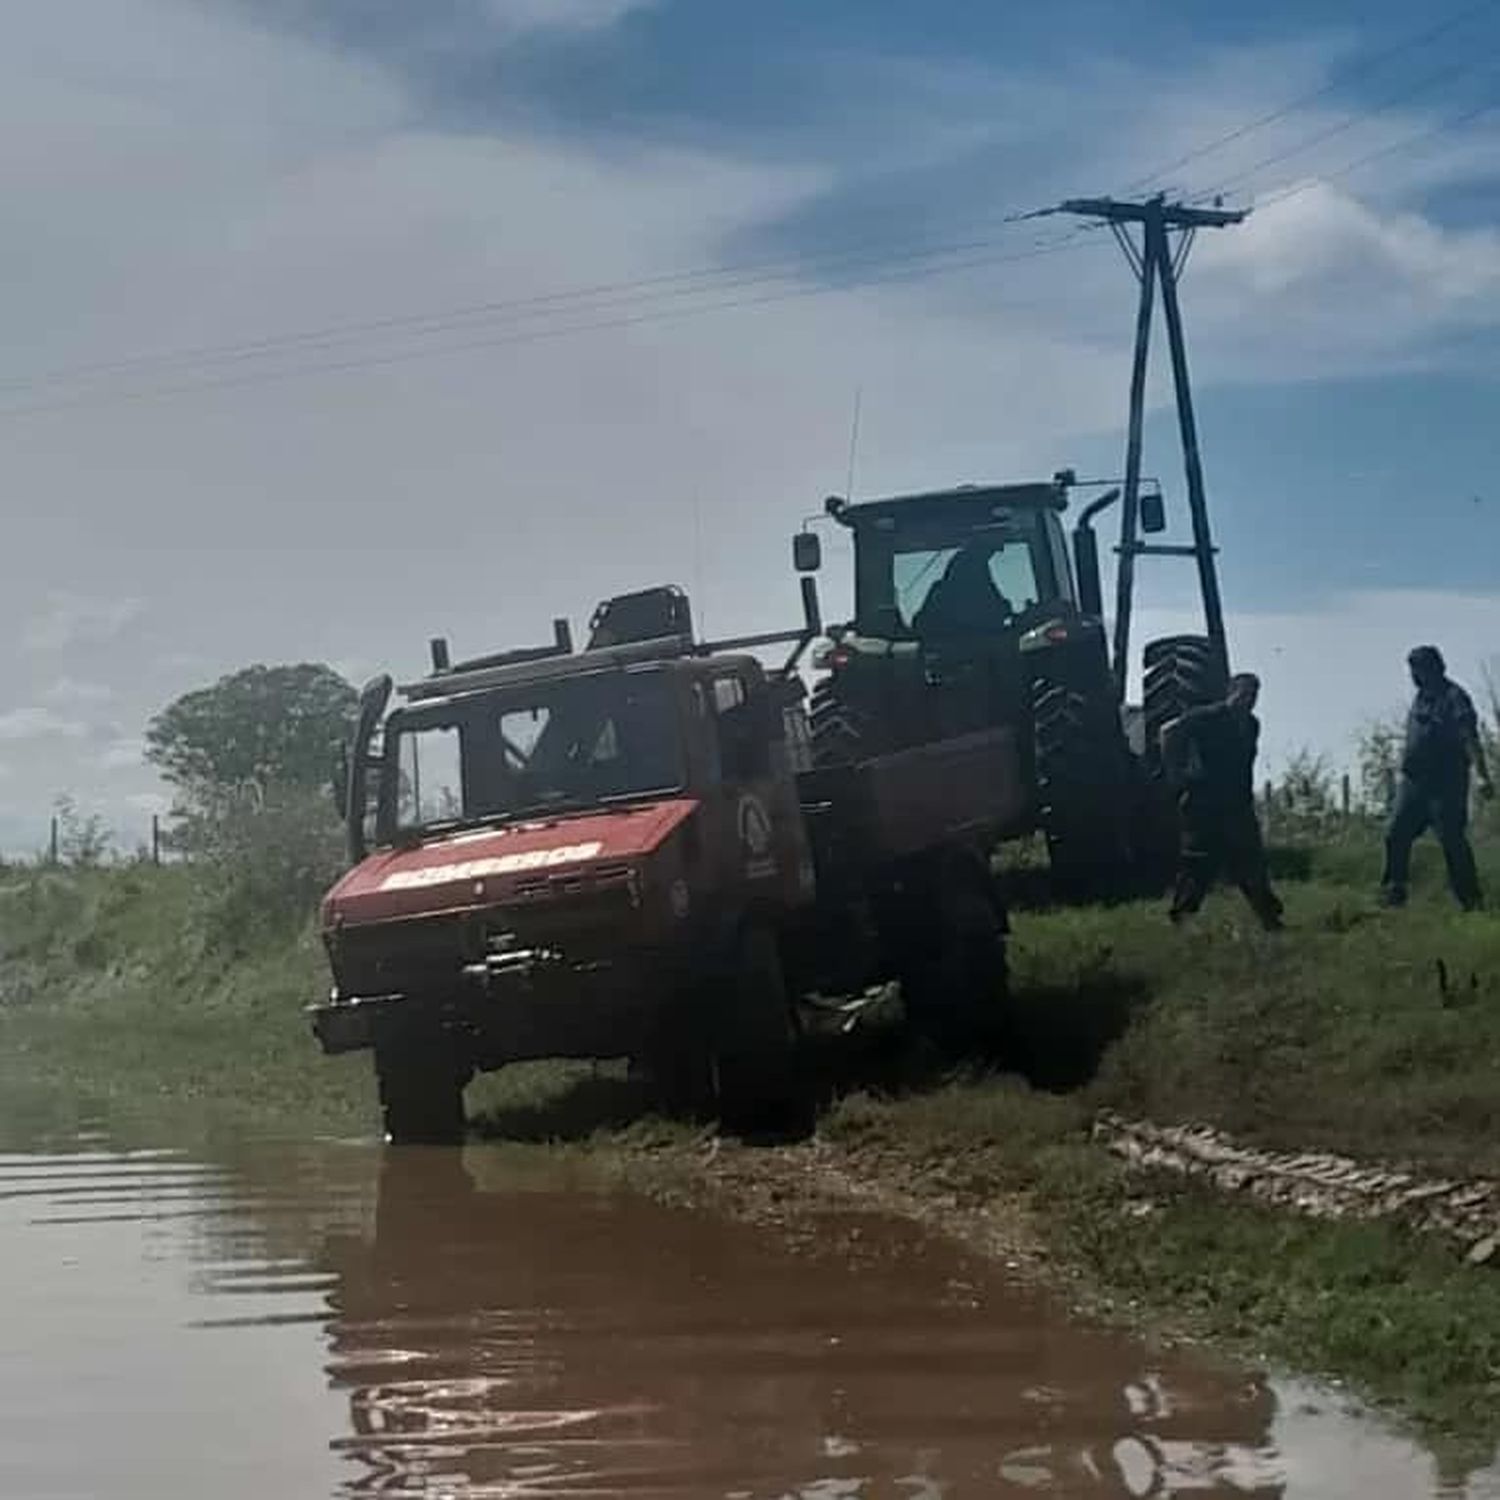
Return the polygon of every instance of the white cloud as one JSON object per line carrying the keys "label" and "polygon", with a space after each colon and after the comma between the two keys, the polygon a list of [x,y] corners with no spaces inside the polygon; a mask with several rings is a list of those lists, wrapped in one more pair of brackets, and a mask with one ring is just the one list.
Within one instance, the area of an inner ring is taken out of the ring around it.
{"label": "white cloud", "polygon": [[23,644],[32,651],[60,651],[77,645],[96,644],[113,640],[140,616],[144,605],[140,599],[91,597],[68,592],[54,592],[44,610],[27,623],[22,634]]}
{"label": "white cloud", "polygon": [[73,739],[83,738],[88,732],[87,725],[61,716],[48,707],[29,706],[10,710],[0,715],[0,741],[21,742],[30,740],[56,738]]}
{"label": "white cloud", "polygon": [[1494,228],[1447,229],[1413,211],[1368,203],[1337,186],[1313,182],[1297,194],[1253,214],[1241,227],[1208,236],[1197,253],[1199,276],[1192,289],[1196,326],[1233,359],[1268,377],[1291,366],[1303,375],[1357,366],[1367,372],[1427,357],[1445,335],[1500,325],[1500,235]]}
{"label": "white cloud", "polygon": [[107,771],[137,768],[144,764],[144,748],[142,740],[135,737],[119,737],[110,742],[96,758],[95,764],[101,769]]}
{"label": "white cloud", "polygon": [[53,703],[83,706],[103,704],[115,697],[115,689],[103,684],[79,680],[63,675],[47,688],[43,695],[46,700]]}

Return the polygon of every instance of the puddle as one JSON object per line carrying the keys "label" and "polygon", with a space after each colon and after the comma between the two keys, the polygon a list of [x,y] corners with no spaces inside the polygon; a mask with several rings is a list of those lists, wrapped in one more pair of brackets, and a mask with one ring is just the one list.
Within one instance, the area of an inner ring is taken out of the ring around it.
{"label": "puddle", "polygon": [[222,1143],[196,1153],[122,1150],[101,1130],[0,1156],[0,1271],[5,1289],[0,1347],[0,1494],[34,1500],[86,1497],[429,1497],[682,1496],[751,1500],[1030,1495],[1087,1496],[1498,1497],[1500,1473],[1445,1478],[1424,1451],[1316,1387],[1251,1377],[1077,1324],[985,1263],[900,1223],[855,1214],[788,1229],[753,1228],[560,1179],[543,1161],[492,1148],[390,1152],[365,1144]]}

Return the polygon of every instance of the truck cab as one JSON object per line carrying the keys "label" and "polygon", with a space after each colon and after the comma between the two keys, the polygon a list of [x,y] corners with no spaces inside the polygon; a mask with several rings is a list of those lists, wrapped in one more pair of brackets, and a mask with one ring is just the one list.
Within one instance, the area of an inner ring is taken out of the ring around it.
{"label": "truck cab", "polygon": [[322,929],[333,978],[332,994],[311,1015],[326,1052],[373,1048],[389,1133],[404,1138],[451,1135],[462,1120],[461,1088],[471,1074],[532,1057],[647,1057],[673,1038],[702,1033],[698,1008],[733,969],[747,929],[774,930],[815,897],[816,881],[785,736],[782,685],[749,653],[702,654],[684,637],[638,641],[595,630],[608,643],[580,652],[533,649],[451,667],[437,650],[433,674],[402,688],[395,708],[389,678],[367,687],[344,787],[353,866],[322,902]]}

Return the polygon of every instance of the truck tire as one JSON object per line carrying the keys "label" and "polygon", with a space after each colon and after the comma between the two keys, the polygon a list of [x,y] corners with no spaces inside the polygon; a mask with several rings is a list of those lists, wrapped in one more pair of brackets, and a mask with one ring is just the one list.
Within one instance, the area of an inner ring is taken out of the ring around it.
{"label": "truck tire", "polygon": [[1144,696],[1145,762],[1152,775],[1161,774],[1161,731],[1166,724],[1189,709],[1222,700],[1227,692],[1227,676],[1211,641],[1201,636],[1174,636],[1148,642],[1144,652]]}
{"label": "truck tire", "polygon": [[1130,818],[1132,795],[1128,749],[1113,700],[1104,694],[1092,696],[1042,676],[1033,683],[1032,697],[1037,804],[1054,880],[1061,893],[1075,898],[1120,895],[1128,890],[1131,865]]}
{"label": "truck tire", "polygon": [[866,735],[860,718],[840,695],[832,678],[827,676],[814,686],[809,704],[808,715],[812,761],[815,768],[849,764],[859,760],[866,751]]}
{"label": "truck tire", "polygon": [[733,968],[724,978],[720,999],[714,1062],[719,1123],[724,1132],[744,1136],[787,1134],[805,1126],[811,1102],[799,1066],[797,1027],[783,972],[778,944],[773,931],[761,925],[747,928],[736,945]]}
{"label": "truck tire", "polygon": [[465,1129],[464,1090],[471,1072],[462,1064],[451,1039],[439,1028],[418,1032],[407,1029],[376,1041],[375,1062],[385,1137],[391,1144],[455,1144],[462,1141]]}
{"label": "truck tire", "polygon": [[901,983],[908,1024],[942,1049],[957,1054],[992,1054],[1001,1049],[1008,991],[1007,929],[1003,909],[989,880],[978,871],[949,876],[908,914],[907,958],[902,967]]}

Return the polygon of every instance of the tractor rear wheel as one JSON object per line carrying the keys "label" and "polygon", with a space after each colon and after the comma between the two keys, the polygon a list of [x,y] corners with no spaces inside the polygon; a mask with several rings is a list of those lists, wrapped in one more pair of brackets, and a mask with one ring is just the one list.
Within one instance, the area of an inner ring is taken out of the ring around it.
{"label": "tractor rear wheel", "polygon": [[1131,862],[1129,818],[1131,799],[1128,750],[1114,701],[1104,693],[1090,696],[1064,684],[1040,677],[1033,684],[1032,698],[1037,792],[1041,826],[1046,840],[1054,882],[1070,896],[1104,896],[1121,893],[1128,884]]}
{"label": "tractor rear wheel", "polygon": [[1162,732],[1165,726],[1188,710],[1222,700],[1228,690],[1225,668],[1209,639],[1199,636],[1174,636],[1148,642],[1144,651],[1144,753],[1136,779],[1132,841],[1143,883],[1158,890],[1168,883],[1176,860],[1179,829],[1175,797],[1162,760]]}
{"label": "tractor rear wheel", "polygon": [[1148,643],[1144,652],[1144,695],[1145,761],[1152,774],[1161,774],[1161,731],[1165,725],[1189,709],[1222,700],[1227,692],[1227,676],[1217,653],[1208,638],[1197,636],[1166,637]]}
{"label": "tractor rear wheel", "polygon": [[867,734],[860,717],[840,695],[832,678],[826,677],[814,686],[809,704],[808,717],[813,765],[818,768],[848,764],[859,760],[865,752]]}
{"label": "tractor rear wheel", "polygon": [[735,949],[733,969],[722,977],[715,1054],[715,1066],[720,1126],[727,1132],[744,1136],[788,1133],[805,1126],[810,1097],[799,1070],[798,1030],[781,963],[779,946],[773,931],[763,926],[751,926],[742,933]]}
{"label": "tractor rear wheel", "polygon": [[472,1072],[461,1060],[452,1040],[440,1027],[422,1029],[402,1028],[398,1033],[376,1040],[375,1062],[385,1136],[393,1144],[454,1144],[462,1141],[465,1129],[464,1089]]}

